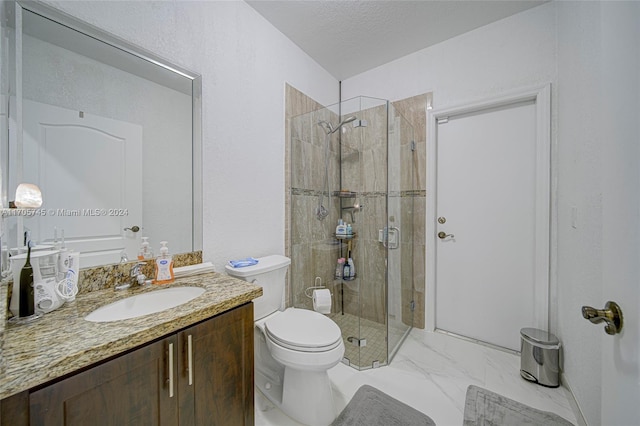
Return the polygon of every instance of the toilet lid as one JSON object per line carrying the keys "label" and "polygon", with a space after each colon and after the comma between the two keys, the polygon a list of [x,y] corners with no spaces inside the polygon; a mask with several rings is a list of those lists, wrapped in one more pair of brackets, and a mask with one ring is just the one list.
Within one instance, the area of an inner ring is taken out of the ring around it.
{"label": "toilet lid", "polygon": [[304,309],[300,309],[290,308],[265,322],[265,333],[277,344],[294,350],[298,350],[307,352],[326,351],[334,348],[340,345],[342,338],[340,329],[334,321],[317,312]]}

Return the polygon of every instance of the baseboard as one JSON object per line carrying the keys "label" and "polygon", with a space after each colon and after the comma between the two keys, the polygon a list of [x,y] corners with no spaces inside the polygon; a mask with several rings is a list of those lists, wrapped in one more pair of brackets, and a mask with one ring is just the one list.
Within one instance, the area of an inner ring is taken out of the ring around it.
{"label": "baseboard", "polygon": [[562,371],[560,378],[561,378],[561,382],[563,386],[568,394],[567,396],[572,410],[576,418],[578,425],[576,426],[588,426],[581,409],[572,391],[571,386],[563,372]]}

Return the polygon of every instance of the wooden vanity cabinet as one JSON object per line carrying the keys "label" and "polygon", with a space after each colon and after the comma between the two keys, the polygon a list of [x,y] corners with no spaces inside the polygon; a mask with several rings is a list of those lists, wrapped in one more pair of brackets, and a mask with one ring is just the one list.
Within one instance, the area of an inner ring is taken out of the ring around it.
{"label": "wooden vanity cabinet", "polygon": [[[178,355],[179,375],[180,425],[254,425],[254,384],[253,303],[235,309],[215,318],[215,321],[205,321],[185,330],[178,334],[179,345],[182,349]],[[190,370],[189,353],[191,353],[191,370]]]}
{"label": "wooden vanity cabinet", "polygon": [[153,343],[33,392],[29,396],[30,425],[177,425],[177,405],[169,395],[168,387],[169,367],[168,352],[170,345],[176,346],[177,336],[172,336],[157,342]]}
{"label": "wooden vanity cabinet", "polygon": [[[174,334],[59,381],[28,393],[28,397],[10,397],[11,404],[2,403],[2,425],[8,419],[25,418],[30,425],[98,426],[143,425],[254,425],[253,362],[253,304],[248,303]],[[22,407],[14,402],[24,400]],[[5,412],[9,406],[14,412]]]}

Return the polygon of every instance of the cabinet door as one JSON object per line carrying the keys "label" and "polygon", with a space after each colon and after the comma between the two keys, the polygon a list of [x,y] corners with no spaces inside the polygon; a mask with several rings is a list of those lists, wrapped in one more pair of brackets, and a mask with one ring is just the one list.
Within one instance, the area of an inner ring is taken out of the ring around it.
{"label": "cabinet door", "polygon": [[[173,369],[173,378],[176,378],[176,362],[170,363],[170,358],[177,357],[177,337],[172,336],[104,363],[32,393],[29,400],[31,425],[61,425],[70,426],[103,425],[108,426],[119,425],[178,425],[177,398],[177,384],[174,379],[173,397],[170,395],[169,368]],[[173,349],[173,355],[169,354],[169,349]]]}
{"label": "cabinet door", "polygon": [[[180,425],[210,426],[217,425],[254,425],[253,324],[253,304],[249,303],[194,326],[180,333],[179,338],[181,348],[178,361],[180,388]],[[192,368],[189,372],[189,335],[191,340]]]}

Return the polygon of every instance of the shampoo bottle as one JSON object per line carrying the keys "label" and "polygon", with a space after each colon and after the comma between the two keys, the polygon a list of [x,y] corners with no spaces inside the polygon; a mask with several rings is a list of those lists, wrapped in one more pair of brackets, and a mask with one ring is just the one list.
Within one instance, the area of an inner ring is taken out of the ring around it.
{"label": "shampoo bottle", "polygon": [[350,280],[350,275],[351,277],[350,271],[350,267],[348,263],[349,262],[345,262],[343,267],[343,271],[342,278],[345,280]]}
{"label": "shampoo bottle", "polygon": [[160,254],[157,258],[155,268],[156,272],[156,276],[154,284],[167,284],[173,282],[174,280],[173,263],[171,255],[169,253],[166,240],[161,242]]}
{"label": "shampoo bottle", "polygon": [[354,263],[352,258],[348,258],[349,272],[349,277],[350,279],[354,279],[356,274],[355,269]]}
{"label": "shampoo bottle", "polygon": [[345,260],[344,258],[339,258],[337,262],[337,264],[335,272],[335,279],[341,279],[343,271]]}

